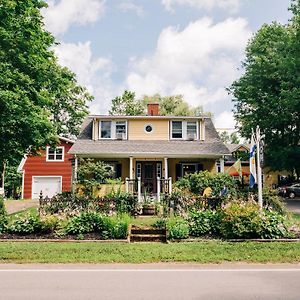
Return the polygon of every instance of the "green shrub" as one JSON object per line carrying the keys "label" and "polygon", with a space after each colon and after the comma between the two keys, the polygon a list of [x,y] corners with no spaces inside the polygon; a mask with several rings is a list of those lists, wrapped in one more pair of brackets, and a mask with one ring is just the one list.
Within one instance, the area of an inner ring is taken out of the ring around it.
{"label": "green shrub", "polygon": [[9,233],[24,235],[30,234],[37,233],[41,232],[42,227],[42,223],[39,216],[34,214],[28,214],[23,216],[17,217],[9,224],[7,229]]}
{"label": "green shrub", "polygon": [[104,217],[103,224],[103,229],[104,229],[102,233],[103,238],[108,237],[106,238],[118,239],[122,239],[126,238],[128,234],[128,230],[131,218],[126,214],[122,214],[122,215],[108,217]]}
{"label": "green shrub", "polygon": [[120,193],[115,193],[114,198],[116,209],[117,213],[121,214],[123,213],[127,213],[133,215],[135,212],[138,201],[138,199],[135,195],[128,193],[122,192],[118,192]]}
{"label": "green shrub", "polygon": [[44,233],[52,233],[56,231],[56,230],[60,228],[60,219],[56,216],[50,215],[46,215],[41,218],[41,231]]}
{"label": "green shrub", "polygon": [[188,219],[189,223],[190,233],[193,236],[202,236],[208,234],[217,234],[219,233],[220,223],[221,219],[219,211],[215,211],[207,209],[207,210],[198,211],[194,211],[189,214],[189,218]]}
{"label": "green shrub", "polygon": [[286,217],[276,212],[272,212],[265,209],[264,210],[260,210],[257,204],[252,202],[231,202],[221,211],[221,218],[220,231],[222,236],[226,238],[270,238],[274,239],[276,238],[291,237],[288,231]]}
{"label": "green shrub", "polygon": [[282,198],[278,196],[278,192],[275,190],[264,189],[263,192],[263,203],[265,208],[275,211],[281,214],[286,214],[287,212],[285,205]]}
{"label": "green shrub", "polygon": [[6,208],[5,210],[4,200],[2,196],[0,196],[0,233],[4,232],[6,229],[7,221],[8,223]]}
{"label": "green shrub", "polygon": [[236,183],[233,177],[229,175],[224,173],[220,173],[214,174],[207,171],[201,171],[201,172],[189,174],[182,178],[176,182],[175,187],[176,187],[182,190],[187,190],[192,193],[196,195],[202,195],[206,187],[211,187],[212,191],[211,197],[215,197],[219,196],[225,185],[230,195],[235,195],[237,191]]}
{"label": "green shrub", "polygon": [[161,229],[165,229],[166,227],[166,219],[158,219],[154,224],[153,226],[156,228]]}
{"label": "green shrub", "polygon": [[80,234],[84,234],[94,232],[102,232],[103,230],[104,223],[103,219],[104,217],[98,213],[94,212],[84,212],[77,216],[73,217],[68,220],[65,230],[67,234],[76,235]]}
{"label": "green shrub", "polygon": [[184,219],[180,217],[174,217],[176,218],[171,218],[167,221],[166,225],[169,239],[181,239],[188,238],[189,234],[189,226],[188,222]]}

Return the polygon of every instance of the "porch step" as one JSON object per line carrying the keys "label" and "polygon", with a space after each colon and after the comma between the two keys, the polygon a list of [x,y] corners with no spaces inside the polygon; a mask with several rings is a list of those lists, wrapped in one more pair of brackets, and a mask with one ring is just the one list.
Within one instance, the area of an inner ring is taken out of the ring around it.
{"label": "porch step", "polygon": [[166,230],[162,229],[158,229],[151,227],[139,227],[132,225],[131,227],[130,225],[129,238],[129,242],[166,242]]}

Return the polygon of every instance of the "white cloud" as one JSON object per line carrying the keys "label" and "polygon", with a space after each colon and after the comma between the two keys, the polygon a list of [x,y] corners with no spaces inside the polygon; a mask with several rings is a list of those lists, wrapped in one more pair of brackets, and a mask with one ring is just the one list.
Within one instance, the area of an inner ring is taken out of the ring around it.
{"label": "white cloud", "polygon": [[189,6],[193,8],[200,9],[210,10],[216,7],[224,9],[228,9],[233,12],[238,10],[240,0],[162,0],[162,3],[168,11],[173,11],[173,6],[176,5],[185,5]]}
{"label": "white cloud", "polygon": [[100,19],[104,15],[105,9],[105,0],[47,0],[48,8],[43,9],[43,13],[45,20],[46,29],[53,33],[55,36],[65,33],[73,24],[80,25],[85,25],[89,23],[93,23]]}
{"label": "white cloud", "polygon": [[131,60],[131,70],[127,77],[127,87],[132,90],[136,91],[137,95],[159,93],[163,95],[179,94],[183,94],[186,101],[193,105],[204,105],[206,110],[216,112],[229,108],[230,104],[229,98],[225,89],[235,79],[240,75],[237,69],[240,64],[247,41],[251,34],[246,22],[243,18],[231,19],[231,18],[217,24],[213,24],[212,20],[208,18],[204,18],[190,24],[182,30],[172,27],[165,28],[161,33],[158,39],[156,49],[152,55],[146,56],[139,59],[135,58]]}
{"label": "white cloud", "polygon": [[143,17],[145,13],[145,12],[142,6],[140,6],[131,2],[127,1],[128,2],[123,2],[118,5],[118,7],[121,11],[126,13],[127,12],[133,11],[134,12],[138,15],[136,16]]}
{"label": "white cloud", "polygon": [[105,113],[108,108],[110,100],[115,96],[114,92],[116,88],[112,82],[111,78],[111,74],[114,70],[114,66],[110,58],[99,57],[95,58],[92,56],[91,43],[89,42],[75,44],[69,43],[62,43],[54,48],[55,52],[58,57],[60,64],[69,68],[77,75],[78,82],[82,85],[88,88],[90,93],[95,96],[96,100],[92,102],[90,108],[92,112]]}
{"label": "white cloud", "polygon": [[233,114],[231,111],[223,111],[222,113],[216,116],[215,117],[215,127],[219,129],[224,129],[224,130],[228,129],[232,129],[235,127],[236,123],[234,119]]}

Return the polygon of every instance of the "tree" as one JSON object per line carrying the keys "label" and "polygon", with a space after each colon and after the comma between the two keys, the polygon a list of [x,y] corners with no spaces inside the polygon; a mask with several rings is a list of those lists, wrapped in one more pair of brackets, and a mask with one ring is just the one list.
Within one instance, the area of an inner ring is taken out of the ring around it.
{"label": "tree", "polygon": [[78,127],[87,112],[87,101],[91,100],[91,96],[87,93],[86,89],[78,85],[74,74],[67,69],[60,66],[54,53],[50,48],[55,45],[55,39],[49,32],[45,31],[40,9],[47,4],[41,0],[26,0],[22,1],[12,0],[2,0],[0,4],[0,122],[0,168],[6,164],[16,165],[22,156],[29,148],[33,151],[48,144],[57,142],[57,133],[66,136],[75,136],[78,132]]}
{"label": "tree", "polygon": [[240,133],[245,137],[250,138],[252,129],[259,125],[263,133],[265,133],[265,162],[271,169],[282,170],[295,171],[299,178],[300,172],[300,120],[300,77],[294,75],[299,74],[300,64],[300,0],[294,0],[291,9],[293,13],[293,17],[289,23],[285,26],[274,22],[270,25],[264,25],[255,35],[249,43],[246,49],[246,60],[242,63],[245,71],[243,76],[234,82],[229,89],[234,98],[234,114],[239,126]]}
{"label": "tree", "polygon": [[222,131],[219,135],[221,139],[224,143],[239,144],[240,142],[239,138],[236,132],[234,132],[230,134],[226,131]]}
{"label": "tree", "polygon": [[120,97],[115,97],[112,101],[112,103],[111,108],[109,112],[110,115],[123,115],[127,116],[134,115],[143,115],[144,113],[144,108],[139,101],[135,99],[135,93],[130,91],[125,90],[122,96]]}
{"label": "tree", "polygon": [[165,116],[171,115],[178,116],[197,116],[206,115],[211,116],[211,113],[204,113],[202,106],[192,107],[184,100],[182,95],[168,96],[163,97],[158,94],[151,96],[144,96],[140,99],[135,99],[135,93],[126,90],[121,97],[117,97],[112,100],[112,104],[111,108],[109,112],[110,115],[145,115],[147,111],[147,103],[158,103],[160,107],[160,115]]}

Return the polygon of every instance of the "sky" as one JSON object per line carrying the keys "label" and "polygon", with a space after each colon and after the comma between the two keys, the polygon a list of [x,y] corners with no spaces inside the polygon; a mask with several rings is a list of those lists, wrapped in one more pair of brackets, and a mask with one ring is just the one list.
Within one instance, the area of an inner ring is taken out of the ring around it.
{"label": "sky", "polygon": [[240,77],[243,71],[241,67],[247,42],[262,25],[274,21],[286,24],[291,15],[288,9],[292,0],[118,0],[47,0],[48,7],[42,10],[46,29],[54,35],[59,43],[54,49],[61,65],[67,66],[75,73],[80,84],[86,86],[95,99],[90,105],[90,113],[95,114],[107,114],[112,99],[121,95],[125,89],[136,92],[137,98],[158,93],[165,96],[182,94],[187,102],[193,106],[203,105],[204,111],[213,112],[215,126],[219,128],[233,128],[235,124],[232,111],[233,107],[231,97],[226,90],[232,82]]}

